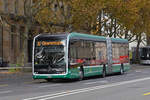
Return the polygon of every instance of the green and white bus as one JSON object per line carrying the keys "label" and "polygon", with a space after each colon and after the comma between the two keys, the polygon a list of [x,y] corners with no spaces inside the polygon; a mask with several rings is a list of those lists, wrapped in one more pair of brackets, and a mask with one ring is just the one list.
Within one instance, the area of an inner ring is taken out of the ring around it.
{"label": "green and white bus", "polygon": [[73,32],[72,33],[60,34],[58,35],[42,34],[35,36],[33,43],[33,53],[32,62],[33,78],[36,79],[45,79],[49,81],[49,80],[54,79],[78,79],[82,80],[85,77],[93,76],[98,75],[105,77],[105,75],[114,73],[118,73],[122,74],[126,71],[130,69],[129,58],[129,45],[127,40],[126,39],[114,38],[108,38],[101,36],[92,35]]}

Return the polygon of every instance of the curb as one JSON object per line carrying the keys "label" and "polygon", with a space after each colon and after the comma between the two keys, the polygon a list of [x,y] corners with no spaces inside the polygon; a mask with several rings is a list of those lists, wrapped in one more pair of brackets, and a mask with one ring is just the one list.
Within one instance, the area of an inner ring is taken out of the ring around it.
{"label": "curb", "polygon": [[32,67],[0,67],[0,74],[11,74],[25,72],[32,72]]}

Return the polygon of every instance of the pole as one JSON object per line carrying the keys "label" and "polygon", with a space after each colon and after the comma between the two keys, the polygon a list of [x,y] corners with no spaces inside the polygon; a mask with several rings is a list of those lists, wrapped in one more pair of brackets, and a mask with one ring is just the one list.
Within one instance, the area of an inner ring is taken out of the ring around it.
{"label": "pole", "polygon": [[2,65],[3,63],[3,24],[1,28],[2,30],[2,40],[1,38],[2,44]]}

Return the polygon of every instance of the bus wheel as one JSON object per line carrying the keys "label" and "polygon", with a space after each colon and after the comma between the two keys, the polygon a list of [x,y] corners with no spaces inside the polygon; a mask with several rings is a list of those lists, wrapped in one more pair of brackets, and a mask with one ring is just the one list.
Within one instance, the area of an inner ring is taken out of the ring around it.
{"label": "bus wheel", "polygon": [[104,64],[103,69],[102,76],[103,78],[106,77],[106,68]]}
{"label": "bus wheel", "polygon": [[44,79],[48,82],[51,82],[53,80],[50,78]]}
{"label": "bus wheel", "polygon": [[82,79],[83,81],[84,75],[82,68],[80,68],[79,74],[79,78],[80,82]]}
{"label": "bus wheel", "polygon": [[120,75],[123,75],[124,73],[124,69],[123,64],[121,64],[120,73]]}

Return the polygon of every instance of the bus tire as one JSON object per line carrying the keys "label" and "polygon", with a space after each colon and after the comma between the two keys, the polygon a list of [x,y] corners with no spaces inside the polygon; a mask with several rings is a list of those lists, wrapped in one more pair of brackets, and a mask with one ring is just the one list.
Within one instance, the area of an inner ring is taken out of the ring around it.
{"label": "bus tire", "polygon": [[84,76],[83,67],[80,67],[79,76],[79,81],[83,80]]}
{"label": "bus tire", "polygon": [[106,67],[107,66],[103,65],[102,77],[104,77],[102,78],[106,77]]}
{"label": "bus tire", "polygon": [[121,64],[120,71],[120,75],[123,75],[124,73],[124,68],[123,64]]}

